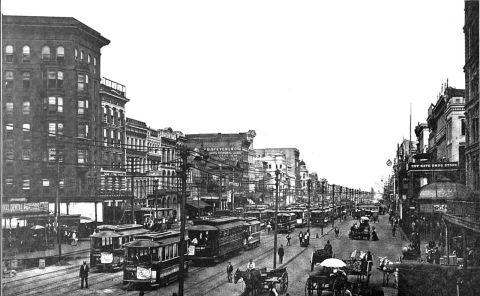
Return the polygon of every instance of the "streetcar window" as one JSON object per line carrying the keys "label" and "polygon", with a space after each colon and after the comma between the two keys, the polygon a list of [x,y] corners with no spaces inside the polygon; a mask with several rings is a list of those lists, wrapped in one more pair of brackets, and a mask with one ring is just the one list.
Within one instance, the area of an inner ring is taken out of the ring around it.
{"label": "streetcar window", "polygon": [[158,252],[158,257],[159,261],[162,261],[164,257],[163,252],[164,248],[163,247],[159,247]]}
{"label": "streetcar window", "polygon": [[178,246],[177,244],[173,244],[173,257],[177,257],[178,253],[177,255],[178,252],[178,248],[177,250]]}
{"label": "streetcar window", "polygon": [[159,256],[158,249],[152,249],[151,252],[152,260],[155,261],[159,261]]}
{"label": "streetcar window", "polygon": [[169,248],[169,258],[173,258],[173,245],[170,245]]}

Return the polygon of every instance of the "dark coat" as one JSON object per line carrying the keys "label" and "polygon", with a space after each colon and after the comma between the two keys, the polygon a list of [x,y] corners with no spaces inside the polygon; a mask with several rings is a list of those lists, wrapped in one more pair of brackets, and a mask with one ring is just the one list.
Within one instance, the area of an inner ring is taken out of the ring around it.
{"label": "dark coat", "polygon": [[228,265],[227,268],[227,273],[232,273],[233,271],[233,266],[232,265]]}
{"label": "dark coat", "polygon": [[88,277],[89,269],[88,265],[82,265],[80,268],[80,277]]}
{"label": "dark coat", "polygon": [[284,249],[285,248],[281,247],[278,249],[278,255],[282,257],[284,256]]}

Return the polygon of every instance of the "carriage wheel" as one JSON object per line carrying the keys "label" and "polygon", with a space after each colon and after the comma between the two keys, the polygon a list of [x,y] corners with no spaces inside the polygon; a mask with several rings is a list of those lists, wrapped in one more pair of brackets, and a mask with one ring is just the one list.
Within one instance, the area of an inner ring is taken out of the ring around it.
{"label": "carriage wheel", "polygon": [[280,281],[280,288],[279,292],[282,294],[287,292],[288,286],[288,273],[286,272],[284,272]]}
{"label": "carriage wheel", "polygon": [[333,285],[332,289],[333,291],[333,295],[336,296],[343,296],[344,294],[342,290],[342,289],[345,285],[345,280],[341,279],[335,279]]}
{"label": "carriage wheel", "polygon": [[306,283],[305,286],[305,296],[313,296],[313,284],[310,278],[308,278]]}

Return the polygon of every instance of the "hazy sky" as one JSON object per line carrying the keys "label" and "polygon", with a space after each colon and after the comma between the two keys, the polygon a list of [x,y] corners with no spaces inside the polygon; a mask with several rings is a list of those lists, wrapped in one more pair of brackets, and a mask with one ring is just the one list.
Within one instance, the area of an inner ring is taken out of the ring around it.
{"label": "hazy sky", "polygon": [[397,143],[409,137],[409,103],[413,110],[413,128],[417,122],[426,120],[429,105],[435,102],[442,85],[448,77],[450,86],[464,88],[464,37],[462,29],[464,22],[464,0],[417,0],[267,1],[256,0],[228,1],[130,1],[2,0],[3,14],[57,16],[71,16],[98,31],[112,42],[102,50],[101,75],[126,85],[128,99],[127,116],[144,121],[153,128],[171,127],[186,133],[238,133],[254,129],[257,135],[254,141],[254,148],[279,147],[296,147],[310,170],[336,184],[353,188],[379,188],[382,176],[386,177],[392,169],[385,165],[388,158],[393,159]]}

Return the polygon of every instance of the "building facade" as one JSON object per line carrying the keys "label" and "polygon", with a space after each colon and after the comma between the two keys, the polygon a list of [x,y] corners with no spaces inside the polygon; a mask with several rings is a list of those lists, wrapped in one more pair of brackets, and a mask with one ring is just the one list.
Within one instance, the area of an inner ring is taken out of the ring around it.
{"label": "building facade", "polygon": [[98,32],[73,18],[63,17],[9,16],[4,15],[3,20],[3,58],[2,62],[3,76],[3,89],[4,151],[5,166],[4,191],[4,202],[16,203],[41,202],[49,202],[52,209],[58,189],[62,212],[77,213],[94,218],[96,194],[101,160],[101,133],[102,127],[101,114],[100,82],[101,48],[111,42]]}
{"label": "building facade", "polygon": [[102,133],[103,137],[102,142],[102,158],[100,170],[100,200],[109,206],[117,206],[131,197],[131,190],[127,188],[126,175],[126,119],[125,115],[126,105],[130,100],[126,97],[126,86],[106,78],[102,78],[100,86],[100,93],[103,115],[102,120],[103,126]]}
{"label": "building facade", "polygon": [[300,195],[301,191],[300,166],[300,151],[296,148],[265,148],[261,149],[254,149],[253,154],[254,152],[255,157],[259,158],[267,156],[273,156],[277,154],[281,154],[285,155],[286,161],[286,172],[289,176],[289,181],[292,185],[291,186],[291,190],[292,200],[296,200],[299,195]]}
{"label": "building facade", "polygon": [[144,122],[130,118],[126,118],[126,163],[125,163],[127,174],[127,188],[129,188],[133,195],[135,205],[144,205],[147,197],[148,180],[146,162],[147,164],[147,138],[149,129],[145,122]]}
{"label": "building facade", "polygon": [[253,140],[256,135],[255,131],[251,130],[247,132],[235,134],[210,133],[206,134],[188,134],[185,136],[187,141],[186,145],[191,149],[198,149],[204,151],[211,157],[204,166],[210,173],[196,171],[197,177],[194,185],[200,198],[213,205],[214,208],[221,209],[229,207],[229,203],[232,203],[232,189],[234,197],[234,203],[240,206],[247,202],[247,194],[254,188],[249,181],[255,179],[255,171],[253,166],[252,155]]}
{"label": "building facade", "polygon": [[465,63],[464,67],[465,79],[465,112],[467,127],[465,155],[466,161],[466,184],[477,193],[480,189],[480,169],[479,141],[480,137],[479,122],[479,91],[478,89],[479,75],[479,5],[478,1],[465,1],[465,22],[463,30],[465,35]]}

